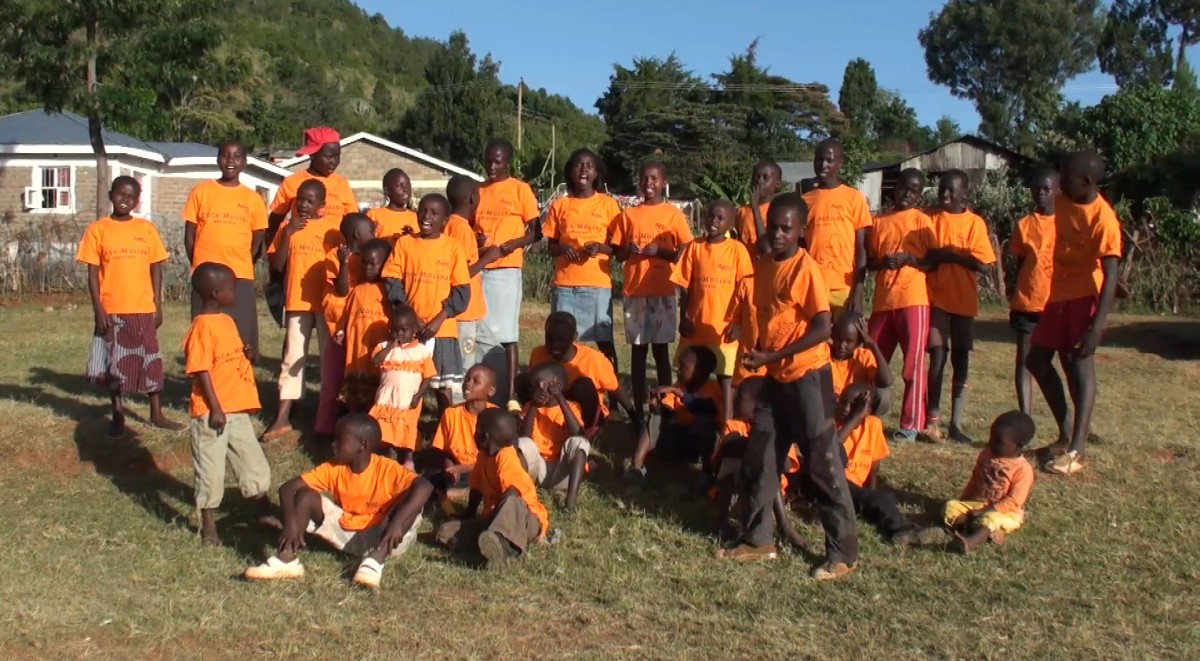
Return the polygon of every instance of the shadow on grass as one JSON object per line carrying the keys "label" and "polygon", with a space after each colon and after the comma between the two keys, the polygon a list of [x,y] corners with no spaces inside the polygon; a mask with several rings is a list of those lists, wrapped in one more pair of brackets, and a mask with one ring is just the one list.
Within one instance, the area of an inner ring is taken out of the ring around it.
{"label": "shadow on grass", "polygon": [[[1117,347],[1133,349],[1141,353],[1152,354],[1168,360],[1200,360],[1200,323],[1190,320],[1165,319],[1161,321],[1138,321],[1109,326],[1104,333],[1102,347]],[[1006,320],[988,320],[976,320],[975,337],[977,341],[1013,344],[1013,332]]]}

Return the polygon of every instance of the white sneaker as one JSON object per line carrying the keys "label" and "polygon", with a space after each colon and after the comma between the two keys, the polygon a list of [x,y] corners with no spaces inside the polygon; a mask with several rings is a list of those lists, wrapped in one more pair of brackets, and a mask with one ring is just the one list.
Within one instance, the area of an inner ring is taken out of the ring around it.
{"label": "white sneaker", "polygon": [[383,565],[371,558],[365,558],[359,566],[353,578],[353,582],[361,587],[374,591],[379,591],[383,568]]}
{"label": "white sneaker", "polygon": [[300,579],[304,577],[304,568],[298,558],[286,563],[273,555],[262,564],[245,569],[243,576],[246,580],[257,581]]}

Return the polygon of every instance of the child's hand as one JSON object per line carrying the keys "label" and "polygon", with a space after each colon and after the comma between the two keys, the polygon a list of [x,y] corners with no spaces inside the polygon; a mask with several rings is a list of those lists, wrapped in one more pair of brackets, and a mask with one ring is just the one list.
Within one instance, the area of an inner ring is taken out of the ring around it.
{"label": "child's hand", "polygon": [[345,330],[338,330],[335,334],[333,338],[334,342],[339,346],[344,345],[345,337]]}
{"label": "child's hand", "polygon": [[648,257],[653,257],[657,255],[659,251],[659,246],[655,243],[652,242],[642,249],[641,254],[642,254]]}
{"label": "child's hand", "polygon": [[591,241],[593,242],[586,242],[583,246],[583,250],[590,256],[595,257],[599,252],[600,244],[597,242]]}
{"label": "child's hand", "polygon": [[752,191],[750,199],[750,202],[753,207],[758,207],[769,199],[771,194],[768,190],[766,186],[760,186]]}
{"label": "child's hand", "polygon": [[503,252],[498,248],[494,246],[484,248],[480,254],[480,261],[484,261],[485,263],[489,263],[498,259],[503,256]]}
{"label": "child's hand", "polygon": [[225,414],[219,409],[214,408],[210,412],[208,418],[208,426],[219,434],[223,432],[227,422]]}
{"label": "child's hand", "polygon": [[762,367],[771,361],[771,355],[756,348],[747,352],[743,359],[743,366],[750,371],[755,371]]}
{"label": "child's hand", "polygon": [[694,325],[694,321],[685,314],[680,319],[678,328],[680,336],[684,338],[691,337],[694,333],[695,328]]}
{"label": "child's hand", "polygon": [[740,341],[740,326],[737,324],[730,324],[726,329],[723,339],[727,343],[735,343]]}
{"label": "child's hand", "polygon": [[163,322],[163,315],[161,307],[157,307],[153,315],[153,321],[156,329],[160,328]]}
{"label": "child's hand", "polygon": [[249,362],[254,363],[257,358],[257,350],[253,347],[249,345],[244,345],[243,350],[243,354]]}
{"label": "child's hand", "polygon": [[888,255],[883,259],[883,263],[886,269],[895,270],[909,264],[911,259],[910,255],[904,252],[898,252]]}
{"label": "child's hand", "polygon": [[441,315],[439,315],[423,325],[418,334],[418,340],[423,343],[427,342],[435,336],[443,323]]}
{"label": "child's hand", "polygon": [[512,242],[505,242],[499,246],[500,251],[503,256],[507,256],[514,252],[516,248],[512,244]]}
{"label": "child's hand", "polygon": [[97,310],[95,313],[95,334],[102,337],[107,335],[112,326],[111,318],[102,310]]}
{"label": "child's hand", "polygon": [[417,234],[417,231],[411,226],[407,225],[401,228],[400,236],[412,236]]}
{"label": "child's hand", "polygon": [[308,218],[293,218],[289,222],[285,231],[289,237],[297,232],[302,230],[308,225]]}
{"label": "child's hand", "polygon": [[870,348],[876,346],[876,344],[869,332],[867,321],[865,318],[860,316],[855,325],[857,331],[858,331],[860,339],[864,346]]}
{"label": "child's hand", "polygon": [[304,528],[292,529],[285,525],[277,546],[277,554],[286,554],[294,556],[302,549],[306,547],[304,535]]}
{"label": "child's hand", "polygon": [[1080,358],[1086,358],[1092,356],[1099,347],[1101,340],[1102,328],[1093,324],[1084,335],[1075,350],[1075,355]]}
{"label": "child's hand", "polygon": [[353,250],[348,245],[344,244],[338,248],[337,254],[340,266],[345,266],[351,254],[353,254]]}
{"label": "child's hand", "polygon": [[626,245],[626,250],[629,254],[634,255],[641,254],[641,249],[636,243],[631,242]]}
{"label": "child's hand", "polygon": [[421,404],[423,400],[423,394],[419,392],[415,393],[409,405],[408,409],[413,410],[417,408]]}
{"label": "child's hand", "polygon": [[478,250],[482,250],[486,247],[487,240],[486,236],[480,231],[475,232]]}
{"label": "child's hand", "polygon": [[568,246],[563,249],[562,256],[569,261],[580,261],[580,257],[577,251],[572,247]]}
{"label": "child's hand", "polygon": [[563,395],[562,383],[556,381],[551,381],[547,387],[548,394],[553,398],[560,399]]}

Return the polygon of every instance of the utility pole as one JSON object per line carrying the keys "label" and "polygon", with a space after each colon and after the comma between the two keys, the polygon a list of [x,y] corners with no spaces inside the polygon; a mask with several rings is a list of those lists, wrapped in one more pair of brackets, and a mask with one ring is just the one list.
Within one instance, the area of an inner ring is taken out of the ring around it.
{"label": "utility pole", "polygon": [[516,130],[516,135],[517,151],[520,152],[522,147],[522,125],[523,103],[523,78],[520,78],[518,84]]}
{"label": "utility pole", "polygon": [[555,169],[556,165],[555,161],[556,147],[556,123],[551,123],[552,133],[552,145],[550,155],[550,162],[551,182],[550,189],[554,191],[554,183],[556,171]]}

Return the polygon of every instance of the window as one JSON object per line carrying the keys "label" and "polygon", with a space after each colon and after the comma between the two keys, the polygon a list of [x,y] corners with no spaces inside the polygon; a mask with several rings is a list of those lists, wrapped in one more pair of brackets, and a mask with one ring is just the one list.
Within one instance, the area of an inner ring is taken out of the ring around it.
{"label": "window", "polygon": [[32,185],[25,189],[25,205],[28,210],[73,213],[75,205],[75,196],[74,192],[75,174],[73,166],[65,166],[43,167],[39,166],[32,169]]}

